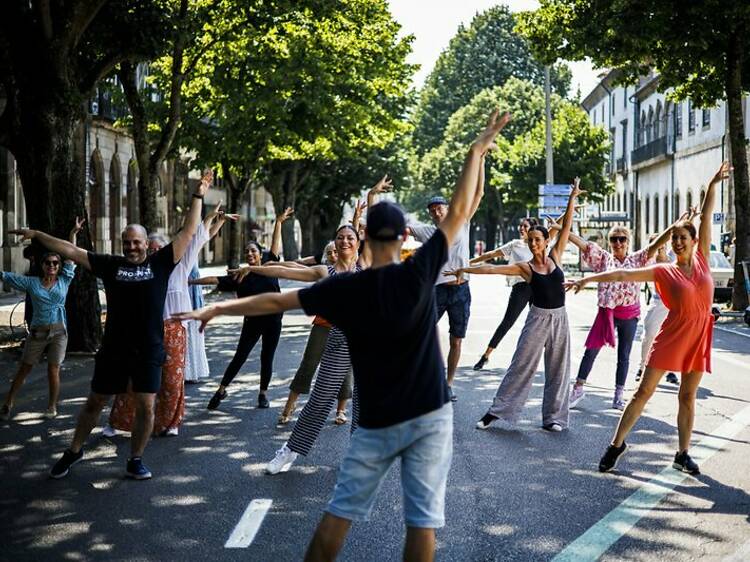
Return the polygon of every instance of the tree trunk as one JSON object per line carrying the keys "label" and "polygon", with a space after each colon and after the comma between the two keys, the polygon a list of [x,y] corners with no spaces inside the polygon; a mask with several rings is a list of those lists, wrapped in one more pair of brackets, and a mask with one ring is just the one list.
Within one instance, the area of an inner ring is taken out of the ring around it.
{"label": "tree trunk", "polygon": [[[85,113],[78,107],[71,107],[65,103],[51,104],[51,106],[18,112],[22,125],[14,136],[11,150],[16,158],[25,198],[29,226],[66,240],[76,216],[87,217],[85,202],[85,136],[82,125]],[[88,272],[79,267],[75,280],[69,290],[66,306],[68,313],[69,351],[92,352],[97,349],[101,340],[101,307],[98,296],[96,279]],[[92,250],[90,225],[88,221],[78,237],[78,246]]]}
{"label": "tree trunk", "polygon": [[[301,174],[301,161],[280,161],[271,164],[271,178],[269,182],[269,187],[277,214],[287,207],[294,208],[297,188],[301,178],[306,178],[308,174]],[[294,235],[294,221],[289,220],[282,224],[282,249],[285,260],[293,260],[299,258],[299,253]]]}
{"label": "tree trunk", "polygon": [[[227,262],[229,267],[233,269],[239,267],[241,261],[240,257],[241,251],[241,225],[239,221],[229,221],[229,237],[228,258]],[[237,187],[236,181],[228,181],[230,188],[228,191],[228,213],[235,214],[239,212],[240,204],[242,193]]]}
{"label": "tree trunk", "polygon": [[738,32],[732,36],[727,56],[727,74],[726,89],[732,164],[734,168],[733,177],[734,181],[736,226],[735,234],[736,240],[734,283],[732,298],[732,305],[735,310],[743,310],[748,306],[748,302],[742,265],[743,260],[750,259],[750,177],[748,173],[748,165],[742,108],[742,40]]}

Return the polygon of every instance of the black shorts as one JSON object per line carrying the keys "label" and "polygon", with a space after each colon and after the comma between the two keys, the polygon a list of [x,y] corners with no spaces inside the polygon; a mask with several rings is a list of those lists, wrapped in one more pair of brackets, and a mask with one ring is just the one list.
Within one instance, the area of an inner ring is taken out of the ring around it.
{"label": "black shorts", "polygon": [[165,353],[161,351],[146,355],[134,354],[129,357],[116,356],[101,350],[96,356],[94,374],[91,383],[91,390],[95,393],[109,395],[125,393],[128,389],[128,383],[132,380],[132,391],[139,393],[157,393],[160,387],[162,375],[162,366],[165,360]]}
{"label": "black shorts", "polygon": [[449,334],[462,340],[466,334],[470,315],[471,295],[468,281],[459,285],[440,284],[435,287],[436,307],[437,316],[436,323],[447,311],[449,322]]}

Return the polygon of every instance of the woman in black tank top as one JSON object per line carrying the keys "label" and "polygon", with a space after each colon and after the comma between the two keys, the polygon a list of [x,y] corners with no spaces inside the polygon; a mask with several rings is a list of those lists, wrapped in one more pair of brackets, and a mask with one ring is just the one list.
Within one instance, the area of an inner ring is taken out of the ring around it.
{"label": "woman in black tank top", "polygon": [[558,432],[568,427],[568,384],[570,373],[570,336],[565,308],[564,274],[559,264],[569,237],[576,197],[581,193],[577,179],[571,190],[567,209],[557,243],[549,250],[550,235],[544,226],[534,226],[529,229],[527,239],[533,257],[531,261],[509,265],[484,265],[460,269],[449,273],[459,276],[465,273],[496,274],[521,276],[530,286],[532,293],[532,303],[515,352],[490,409],[477,423],[476,428],[486,429],[494,422],[502,423],[506,429],[512,428],[517,421],[530,391],[534,375],[540,359],[544,353],[545,383],[543,399],[543,429]]}

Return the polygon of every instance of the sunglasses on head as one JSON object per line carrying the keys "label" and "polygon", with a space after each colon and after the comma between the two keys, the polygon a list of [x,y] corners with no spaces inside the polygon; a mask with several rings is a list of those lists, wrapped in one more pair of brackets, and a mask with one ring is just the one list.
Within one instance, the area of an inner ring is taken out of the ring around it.
{"label": "sunglasses on head", "polygon": [[629,240],[627,236],[610,236],[609,239],[610,243],[617,243],[617,242],[621,243],[625,243]]}

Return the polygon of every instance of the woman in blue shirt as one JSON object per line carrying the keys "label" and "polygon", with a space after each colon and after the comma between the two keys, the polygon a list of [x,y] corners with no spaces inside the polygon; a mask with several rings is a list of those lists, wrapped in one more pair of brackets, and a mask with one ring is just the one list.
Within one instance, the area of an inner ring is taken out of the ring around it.
{"label": "woman in blue shirt", "polygon": [[[49,252],[44,254],[41,261],[41,276],[29,276],[0,271],[0,280],[17,290],[26,292],[30,298],[33,306],[33,314],[29,328],[29,335],[25,342],[22,360],[4,404],[0,409],[0,419],[6,420],[10,419],[16,395],[35,364],[39,362],[43,354],[47,353],[49,393],[48,407],[44,415],[49,420],[57,415],[56,407],[59,394],[59,374],[67,345],[67,326],[65,308],[66,295],[75,273],[75,264],[69,260],[63,263],[60,254]],[[70,241],[75,244],[77,235],[86,219],[77,220],[70,234]]]}

